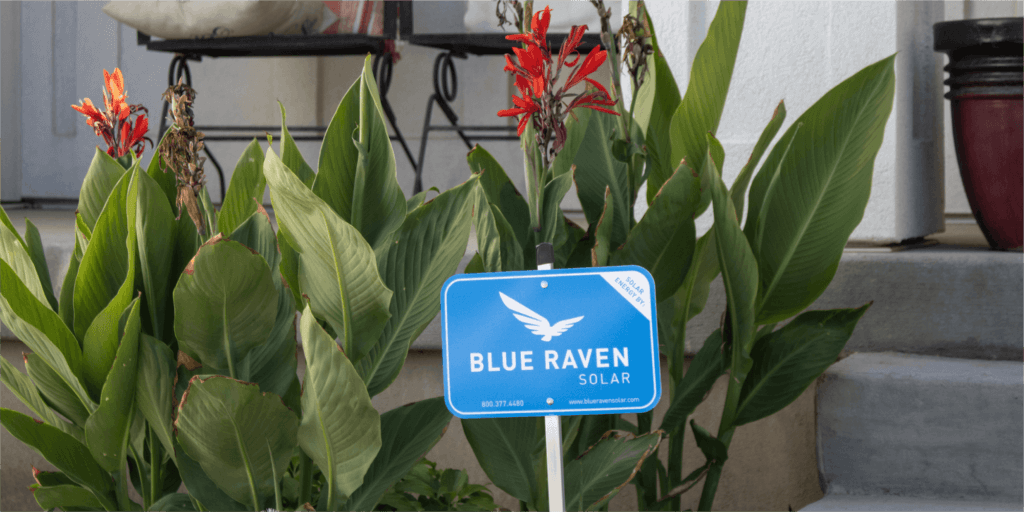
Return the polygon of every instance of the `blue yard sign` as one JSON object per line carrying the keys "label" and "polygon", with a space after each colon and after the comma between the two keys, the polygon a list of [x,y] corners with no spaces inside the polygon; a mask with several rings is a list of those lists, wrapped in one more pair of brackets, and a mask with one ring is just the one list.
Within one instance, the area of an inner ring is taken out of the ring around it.
{"label": "blue yard sign", "polygon": [[441,292],[442,351],[446,405],[459,418],[596,414],[642,412],[654,408],[661,396],[654,283],[646,269],[635,266],[609,267],[459,275],[448,279]]}

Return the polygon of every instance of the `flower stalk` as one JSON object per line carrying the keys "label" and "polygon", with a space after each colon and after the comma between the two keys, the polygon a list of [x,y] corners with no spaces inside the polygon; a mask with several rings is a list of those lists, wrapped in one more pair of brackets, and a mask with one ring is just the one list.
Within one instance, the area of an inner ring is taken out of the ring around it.
{"label": "flower stalk", "polygon": [[179,79],[179,83],[168,88],[162,96],[170,105],[170,119],[172,123],[159,148],[162,159],[165,166],[162,170],[166,172],[169,167],[175,175],[177,192],[176,202],[179,209],[177,219],[180,219],[182,209],[188,212],[200,235],[206,236],[205,224],[198,205],[198,199],[205,184],[203,169],[205,158],[197,156],[204,149],[203,134],[194,128],[194,114],[191,107],[196,95],[194,90]]}

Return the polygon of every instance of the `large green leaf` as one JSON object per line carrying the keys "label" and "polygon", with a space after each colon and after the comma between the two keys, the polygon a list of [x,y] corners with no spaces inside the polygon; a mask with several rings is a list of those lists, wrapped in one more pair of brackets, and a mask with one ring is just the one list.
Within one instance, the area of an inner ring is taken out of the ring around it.
{"label": "large green leaf", "polygon": [[489,202],[497,207],[510,225],[521,247],[527,247],[530,233],[530,216],[529,207],[526,201],[515,187],[499,163],[484,149],[477,144],[466,156],[472,173],[480,176],[480,185]]}
{"label": "large green leaf", "polygon": [[182,448],[175,435],[174,439],[175,453],[175,463],[190,496],[199,502],[206,510],[221,511],[236,511],[245,510],[245,505],[234,500],[223,491],[217,485],[206,473],[200,463],[190,457]]}
{"label": "large green leaf", "polygon": [[[76,425],[84,428],[91,411],[75,392],[61,377],[59,373],[49,366],[39,354],[23,354],[26,372],[46,402],[55,410],[70,420]],[[80,432],[84,436],[84,430]],[[80,438],[84,443],[84,437]]]}
{"label": "large green leaf", "polygon": [[126,172],[125,168],[97,146],[93,159],[83,181],[78,200],[78,210],[90,230],[94,230],[103,209],[109,197],[116,187],[118,182]]}
{"label": "large green leaf", "polygon": [[[648,195],[649,201],[664,182],[675,165],[685,158],[692,169],[701,170],[708,151],[706,133],[717,133],[735,63],[745,18],[747,2],[722,2],[708,30],[708,34],[698,50],[691,69],[689,85],[670,122],[670,154],[668,162],[671,167],[656,167],[651,170],[648,183]],[[709,191],[705,190],[697,214],[702,214],[710,200]]]}
{"label": "large green leaf", "polygon": [[645,459],[656,450],[662,439],[662,431],[657,431],[637,437],[623,432],[610,431],[596,444],[578,458],[565,465],[565,488],[566,510],[589,510],[600,509],[624,487],[640,469]]}
{"label": "large green leaf", "polygon": [[44,510],[51,510],[58,507],[62,510],[99,510],[104,506],[90,491],[82,487],[75,485],[42,486],[34,483],[30,488],[33,496],[39,506]]}
{"label": "large green leaf", "polygon": [[636,17],[649,34],[649,42],[652,47],[652,52],[647,58],[647,75],[639,91],[633,91],[637,98],[633,113],[635,119],[645,136],[649,158],[651,154],[652,130],[662,131],[664,144],[667,144],[668,128],[670,119],[680,100],[679,92],[672,74],[658,44],[655,29],[644,4],[636,2],[629,5],[630,14]]}
{"label": "large green leaf", "polygon": [[[268,214],[264,207],[254,202],[254,212],[236,227],[232,232],[224,233],[226,237],[243,245],[255,251],[265,260],[273,276],[277,276],[281,258],[275,234]],[[275,280],[275,288],[281,281]]]}
{"label": "large green leaf", "polygon": [[299,255],[293,242],[283,225],[278,225],[277,242],[281,259],[279,269],[280,273],[285,285],[289,288],[295,304],[302,304],[301,290],[299,286],[298,269],[299,264],[298,261]]}
{"label": "large green leaf", "polygon": [[278,101],[279,107],[281,111],[281,140],[280,144],[281,158],[285,165],[296,174],[303,183],[310,189],[313,185],[316,175],[301,155],[295,142],[286,126],[286,112],[282,103]]}
{"label": "large green leaf", "polygon": [[492,483],[518,500],[534,504],[540,497],[536,486],[536,473],[534,468],[533,453],[538,441],[538,419],[530,417],[520,418],[495,418],[465,419],[461,420],[467,439],[480,465]]}
{"label": "large green leaf", "polygon": [[443,397],[437,397],[406,405],[385,413],[381,417],[381,448],[366,474],[363,483],[352,496],[343,509],[348,510],[373,510],[380,499],[389,488],[405,476],[413,467],[440,439],[446,430],[452,416],[445,406]]}
{"label": "large green leaf", "polygon": [[616,159],[612,153],[612,141],[616,133],[622,129],[619,117],[607,113],[593,112],[587,127],[586,136],[578,151],[574,162],[576,167],[574,178],[579,199],[588,224],[595,224],[603,213],[606,189],[610,191],[615,213],[611,236],[612,243],[616,248],[625,241],[630,229],[631,210],[630,185],[626,164]]}
{"label": "large green leaf", "polygon": [[730,190],[730,196],[734,204],[738,218],[742,224],[746,196],[748,187],[753,176],[753,172],[769,145],[776,135],[786,117],[786,112],[784,101],[780,101],[773,113],[771,118],[757,141],[747,162],[743,167]]}
{"label": "large green leaf", "polygon": [[685,165],[681,165],[656,195],[645,215],[630,232],[624,246],[614,253],[610,261],[611,265],[639,265],[650,272],[656,283],[657,302],[666,299],[681,285],[689,269],[696,242],[695,236],[694,211],[700,196],[700,183],[694,172]]}
{"label": "large green leaf", "polygon": [[778,143],[765,162],[765,169],[779,168],[775,176],[759,172],[751,190],[751,216],[755,215],[754,198],[764,197],[757,212],[752,245],[757,254],[763,291],[758,304],[758,323],[770,323],[785,319],[809,306],[825,289],[833,277],[843,249],[850,235],[862,218],[870,193],[874,159],[881,145],[885,128],[894,100],[894,55],[866,67],[828,92],[802,115],[783,137],[795,132],[788,150]]}
{"label": "large green leaf", "polygon": [[572,174],[567,172],[554,178],[544,186],[541,231],[536,243],[552,243],[554,247],[561,247],[566,237],[564,215],[560,207],[561,202],[572,187]]}
{"label": "large green leaf", "polygon": [[41,283],[33,261],[21,238],[15,230],[5,222],[0,227],[0,260],[5,262],[28,290],[41,304],[48,304],[48,299]]}
{"label": "large green leaf", "polygon": [[177,439],[186,454],[199,463],[206,475],[231,498],[257,510],[263,509],[274,494],[275,482],[273,467],[286,468],[297,442],[298,419],[276,395],[260,393],[257,386],[221,376],[214,376],[204,379],[192,379],[179,407],[176,421]]}
{"label": "large green leaf", "polygon": [[53,311],[57,311],[59,307],[57,299],[53,293],[53,287],[39,231],[36,227],[30,220],[26,218],[25,247],[34,264],[39,280],[47,299],[47,303]]}
{"label": "large green leaf", "polygon": [[285,229],[298,254],[298,277],[302,293],[308,296],[312,310],[318,317],[326,319],[342,339],[347,356],[354,361],[362,358],[376,343],[390,316],[389,309],[392,293],[382,282],[377,269],[376,257],[371,247],[356,229],[339,217],[330,206],[307,189],[294,174],[287,170],[271,149],[267,151],[264,168],[279,224]]}
{"label": "large green leaf", "polygon": [[262,202],[266,183],[262,170],[264,155],[258,141],[254,138],[244,150],[236,164],[233,174],[217,219],[219,231],[226,235],[232,233],[236,228],[256,211],[256,207]]}
{"label": "large green leaf", "polygon": [[175,367],[175,358],[168,346],[156,338],[143,334],[139,340],[138,376],[135,386],[137,407],[164,447],[166,453],[175,458],[172,432]]}
{"label": "large green leaf", "polygon": [[83,259],[76,282],[74,303],[75,313],[75,331],[83,340],[84,370],[87,386],[91,393],[98,395],[116,354],[119,339],[118,322],[134,296],[136,271],[136,217],[139,180],[133,178],[138,172],[138,166],[125,174],[117,188],[111,195],[101,214]]}
{"label": "large green leaf", "polygon": [[[284,398],[287,406],[293,407],[286,395],[296,377],[297,363],[297,345],[295,323],[295,308],[287,289],[282,287],[278,291],[278,301],[274,325],[265,342],[254,347],[237,367],[240,380],[257,383],[262,391],[274,393]],[[298,408],[293,408],[295,414],[299,413]]]}
{"label": "large green leaf", "polygon": [[138,245],[139,265],[152,332],[162,335],[164,331],[164,323],[171,300],[171,281],[174,252],[168,249],[174,246],[177,227],[171,207],[158,183],[147,174],[139,172],[138,177],[138,208],[136,218],[136,229]]}
{"label": "large green leaf", "polygon": [[395,157],[384,121],[376,84],[373,77],[369,56],[367,56],[360,79],[355,82],[342,100],[326,132],[321,150],[317,176],[313,186],[314,193],[328,204],[340,217],[359,231],[369,244],[375,248],[400,226],[406,214],[406,201],[397,181]]}
{"label": "large green leaf", "polygon": [[709,135],[709,143],[708,156],[705,160],[706,172],[713,177],[712,196],[714,205],[716,245],[719,263],[727,296],[728,308],[731,325],[730,329],[732,346],[741,347],[744,358],[748,353],[753,340],[754,328],[753,313],[758,290],[757,269],[757,262],[739,226],[735,208],[721,179],[716,159],[723,155],[719,142]]}
{"label": "large green leaf", "polygon": [[74,331],[74,286],[81,260],[87,247],[90,234],[80,214],[76,214],[75,239],[75,247],[69,259],[68,269],[64,278],[60,294],[58,312],[68,329]]}
{"label": "large green leaf", "polygon": [[[31,379],[14,368],[6,359],[0,358],[0,379],[7,388],[11,392],[36,415],[48,424],[55,426],[80,441],[84,441],[84,433],[80,428],[61,419],[57,415],[44,400],[36,386]],[[34,354],[25,354],[27,370],[29,357],[40,357]]]}
{"label": "large green leaf", "polygon": [[695,356],[683,378],[674,387],[669,408],[666,412],[661,424],[661,428],[672,434],[683,432],[687,419],[710,391],[715,382],[725,371],[727,366],[722,356],[722,338],[721,329],[717,329],[706,339],[702,347]]}
{"label": "large green leaf", "polygon": [[594,244],[591,250],[591,266],[596,267],[603,266],[607,266],[611,251],[615,249],[611,239],[612,232],[615,218],[618,214],[615,208],[614,198],[612,197],[610,189],[606,187],[605,194],[605,205],[594,229]]}
{"label": "large green leaf", "polygon": [[[175,175],[171,169],[166,166],[158,149],[163,142],[163,138],[158,145],[145,172],[159,184],[165,195],[169,204],[176,209],[177,188]],[[164,133],[165,138],[170,131]]]}
{"label": "large green leaf", "polygon": [[752,353],[754,364],[744,384],[735,424],[741,425],[772,415],[791,403],[803,393],[806,388],[836,361],[858,322],[871,304],[859,308],[822,311],[810,311],[797,316],[792,322],[759,340]]}
{"label": "large green leaf", "polygon": [[482,265],[487,272],[514,271],[523,270],[523,251],[510,224],[497,206],[489,202],[481,187],[478,192],[474,207],[475,211],[475,227],[478,250]]}
{"label": "large green leaf", "polygon": [[[0,318],[9,329],[35,354],[39,355],[45,363],[63,384],[73,391],[78,401],[90,412],[97,407],[90,397],[82,382],[70,368],[64,356],[54,343],[38,328],[22,319],[14,312],[5,296],[0,295]],[[0,286],[6,286],[17,281],[16,279],[1,278]]]}
{"label": "large green leaf", "polygon": [[381,447],[381,419],[371,402],[365,387],[354,367],[337,345],[319,326],[307,304],[301,319],[300,325],[306,362],[306,369],[302,397],[303,417],[298,429],[298,443],[325,475],[326,483],[321,492],[328,495],[327,503],[332,508],[352,495],[363,482],[363,478]]}
{"label": "large green leaf", "polygon": [[237,377],[236,366],[253,348],[265,341],[274,324],[278,298],[266,261],[258,254],[237,242],[223,238],[218,235],[202,246],[191,264],[185,269],[174,290],[175,330],[180,349],[202,364],[219,369],[228,369],[230,375]]}
{"label": "large green leaf", "polygon": [[[4,261],[0,259],[0,288],[6,307],[0,308],[6,313],[9,309],[10,316],[16,316],[17,320],[10,318],[7,314],[0,313],[0,317],[13,333],[28,344],[43,343],[51,344],[50,348],[56,350],[75,376],[82,376],[82,353],[77,340],[58,315],[32,294],[12,268]],[[32,335],[21,328],[26,325],[30,325],[43,335],[46,340],[34,340]]]}
{"label": "large green leaf", "polygon": [[103,385],[98,408],[88,419],[85,426],[87,444],[95,460],[106,470],[111,472],[119,470],[125,455],[131,422],[134,416],[135,388],[137,378],[139,337],[141,328],[139,299],[135,299],[132,303],[116,355],[106,380]]}
{"label": "large green leaf", "polygon": [[92,457],[87,447],[56,427],[38,422],[29,416],[4,408],[0,408],[0,423],[16,438],[33,449],[73,481],[90,490],[101,502],[107,510],[117,510],[117,505],[113,495],[113,483],[108,474]]}
{"label": "large green leaf", "polygon": [[396,243],[381,261],[379,268],[387,287],[395,291],[390,304],[390,318],[378,342],[356,366],[372,397],[385,389],[397,378],[411,345],[438,313],[440,309],[440,290],[446,279],[455,273],[465,252],[472,222],[472,211],[478,192],[477,178],[473,177],[468,181],[441,194],[434,199],[411,212],[397,233]]}

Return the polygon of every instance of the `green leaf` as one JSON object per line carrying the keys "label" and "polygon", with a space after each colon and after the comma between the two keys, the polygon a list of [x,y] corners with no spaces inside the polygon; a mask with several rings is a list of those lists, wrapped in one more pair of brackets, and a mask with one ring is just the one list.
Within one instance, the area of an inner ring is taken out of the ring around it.
{"label": "green leaf", "polygon": [[281,401],[277,395],[260,393],[257,386],[221,376],[215,376],[204,379],[192,379],[179,407],[176,421],[177,439],[186,454],[200,465],[207,476],[231,498],[257,510],[264,508],[268,499],[274,495],[273,466],[285,468],[297,443],[298,419]]}
{"label": "green leaf", "polygon": [[612,244],[611,237],[615,216],[614,200],[611,195],[610,189],[606,187],[605,194],[605,204],[604,209],[596,224],[594,231],[595,242],[591,251],[592,255],[592,266],[597,267],[602,266],[606,266],[611,252],[614,248]]}
{"label": "green leaf", "polygon": [[372,397],[385,389],[397,378],[412,343],[440,311],[440,290],[447,278],[453,275],[465,253],[472,220],[471,215],[478,189],[477,178],[473,177],[466,182],[443,193],[428,203],[410,213],[398,232],[394,247],[378,265],[386,287],[396,291],[391,298],[390,318],[378,342],[356,366]]}
{"label": "green leaf", "polygon": [[126,172],[125,168],[97,146],[94,157],[83,181],[78,200],[78,210],[89,229],[94,231],[95,227],[109,197],[116,188],[119,181]]}
{"label": "green leaf", "polygon": [[85,423],[86,443],[97,462],[109,472],[119,471],[125,456],[131,423],[134,415],[135,387],[137,378],[139,337],[141,328],[140,313],[140,302],[137,298],[132,304],[112,366],[103,385],[98,408]]}
{"label": "green leaf", "polygon": [[34,483],[31,487],[33,497],[43,510],[50,510],[58,507],[64,510],[76,509],[99,510],[103,509],[103,504],[88,490],[76,485],[41,486]]}
{"label": "green leaf", "polygon": [[594,112],[589,109],[576,109],[565,120],[566,139],[561,149],[551,162],[551,177],[556,178],[567,173],[571,173],[573,163],[587,133],[588,123]]}
{"label": "green leaf", "polygon": [[87,387],[94,396],[99,394],[115,356],[118,344],[118,322],[134,296],[136,267],[136,216],[139,179],[134,179],[139,171],[137,166],[126,174],[104,207],[80,267],[75,289],[75,333],[83,332],[84,373]]}
{"label": "green leaf", "polygon": [[363,72],[343,98],[326,132],[320,155],[319,167],[312,191],[322,199],[345,221],[358,230],[370,245],[375,248],[400,226],[406,214],[406,201],[397,181],[395,156],[390,142],[368,56],[364,62]]}
{"label": "green leaf", "polygon": [[784,101],[780,101],[773,113],[772,117],[760,136],[747,162],[743,167],[730,190],[730,195],[736,209],[738,219],[743,220],[744,204],[748,187],[753,176],[754,169],[760,161],[769,144],[773,140],[785,119],[786,113]]}
{"label": "green leaf", "polygon": [[494,485],[521,501],[533,503],[539,498],[532,454],[538,440],[538,418],[523,417],[521,418],[495,418],[465,419],[461,420],[467,439],[481,467]]}
{"label": "green leaf", "polygon": [[[35,414],[49,424],[55,426],[80,441],[84,441],[84,432],[78,427],[60,419],[44,400],[36,386],[30,378],[17,370],[6,359],[0,358],[0,379],[7,388],[11,392]],[[28,366],[27,358],[32,357],[40,357],[34,354],[25,354],[27,370]]]}
{"label": "green leaf", "polygon": [[[175,451],[175,463],[190,495],[196,500],[207,510],[239,511],[247,508],[229,496],[215,484],[206,473],[200,463],[193,459],[186,453],[178,442],[178,438],[176,435],[174,439]],[[151,507],[152,510],[160,510],[155,508]]]}
{"label": "green leaf", "polygon": [[481,186],[478,191],[474,207],[475,213],[475,226],[478,251],[483,268],[488,272],[512,271],[523,270],[523,250],[518,241],[511,225],[502,213],[498,206],[489,202]]}
{"label": "green leaf", "polygon": [[299,265],[298,261],[299,255],[296,249],[295,242],[291,239],[283,225],[279,224],[277,235],[277,243],[280,256],[280,261],[279,270],[282,277],[291,294],[296,305],[302,303],[301,291],[299,285],[298,271]]}
{"label": "green leaf", "polygon": [[80,214],[76,214],[75,241],[75,247],[70,257],[67,271],[64,278],[60,294],[58,312],[68,329],[74,331],[74,287],[82,257],[88,244],[88,237],[92,235],[90,231],[87,235],[84,230],[88,230]]}
{"label": "green leaf", "polygon": [[685,165],[681,165],[656,195],[650,207],[640,221],[630,232],[624,246],[611,257],[611,265],[639,265],[650,272],[656,283],[657,301],[661,301],[670,296],[682,284],[692,260],[696,241],[695,236],[694,211],[700,196],[699,180],[694,172]]}
{"label": "green leaf", "polygon": [[830,366],[837,360],[859,320],[870,306],[870,302],[860,308],[805,312],[779,330],[771,333],[758,341],[752,353],[754,364],[744,384],[735,423],[741,425],[772,415],[791,403]]}
{"label": "green leaf", "polygon": [[663,129],[667,136],[670,115],[674,112],[680,100],[677,86],[658,45],[655,29],[644,4],[631,3],[629,7],[631,15],[635,16],[649,34],[649,42],[652,46],[652,53],[646,58],[647,74],[639,91],[633,90],[633,94],[637,95],[636,105],[633,110],[634,119],[649,142],[652,126],[656,129]]}
{"label": "green leaf", "polygon": [[279,225],[287,230],[289,245],[293,242],[298,255],[298,277],[302,293],[308,295],[314,315],[327,320],[340,335],[349,358],[356,362],[375,345],[390,316],[389,309],[392,293],[383,283],[377,270],[376,254],[355,228],[343,220],[324,202],[303,186],[295,176],[285,168],[272,150],[268,150],[265,161],[264,171],[271,189],[272,199]]}
{"label": "green leaf", "polygon": [[286,126],[286,114],[285,109],[282,103],[278,101],[281,112],[281,158],[287,168],[291,170],[295,173],[307,188],[312,188],[316,175],[301,155],[295,142]]}
{"label": "green leaf", "polygon": [[13,228],[4,223],[0,228],[0,261],[4,261],[12,270],[13,274],[17,276],[32,295],[42,304],[48,304],[48,298],[41,283],[33,260],[20,236]]}
{"label": "green leaf", "polygon": [[176,360],[169,347],[161,341],[143,333],[139,342],[138,374],[135,386],[137,408],[151,427],[171,458],[175,460],[172,430],[175,368]]}
{"label": "green leaf", "polygon": [[[697,52],[691,69],[690,80],[685,95],[672,116],[669,129],[670,145],[669,167],[656,167],[651,170],[648,183],[648,199],[652,200],[655,193],[668,178],[669,174],[676,164],[685,158],[692,169],[702,170],[708,149],[706,134],[717,132],[732,75],[745,19],[746,2],[722,2],[708,30],[708,34]],[[704,212],[710,200],[709,191],[704,189],[701,204],[696,210],[697,216]]]}
{"label": "green leaf", "polygon": [[170,282],[173,263],[174,252],[167,249],[174,246],[177,227],[171,207],[158,183],[145,173],[138,173],[138,208],[136,218],[136,230],[138,242],[139,265],[145,290],[145,299],[153,332],[161,336],[164,331],[164,323],[172,297]]}
{"label": "green leaf", "polygon": [[302,398],[303,417],[298,429],[298,441],[304,452],[316,463],[327,479],[326,488],[320,491],[328,495],[327,504],[332,507],[350,497],[363,482],[364,476],[381,447],[381,421],[358,374],[350,361],[331,338],[320,328],[307,303],[300,324],[306,362],[306,368]]}
{"label": "green leaf", "polygon": [[438,397],[410,404],[390,411],[381,415],[381,448],[366,474],[362,485],[357,489],[343,509],[348,510],[373,510],[376,505],[387,490],[405,476],[440,439],[446,430],[452,416],[444,404],[443,397]]}
{"label": "green leaf", "polygon": [[529,207],[526,201],[515,187],[499,163],[483,148],[477,145],[466,156],[472,173],[480,176],[480,185],[490,204],[497,206],[511,227],[521,247],[527,247],[531,230]]}
{"label": "green leaf", "polygon": [[[62,379],[59,373],[49,366],[39,354],[23,354],[26,372],[44,399],[55,410],[79,427],[84,427],[91,413],[89,409],[69,386]],[[79,433],[84,436],[84,432],[79,429]],[[85,441],[83,437],[78,440]]]}
{"label": "green leaf", "polygon": [[53,287],[40,235],[38,230],[30,220],[26,218],[25,247],[34,265],[41,285],[46,296],[47,302],[53,311],[57,311],[59,306],[58,302],[53,293]]}
{"label": "green leaf", "polygon": [[189,512],[196,511],[190,499],[188,494],[180,493],[167,494],[153,503],[149,510],[155,510],[168,512],[177,511],[187,511]]}
{"label": "green leaf", "polygon": [[207,239],[211,237],[219,231],[217,223],[217,213],[215,208],[209,195],[209,191],[208,187],[202,188],[198,198],[199,206],[205,225],[206,232],[204,238]]}
{"label": "green leaf", "polygon": [[[159,151],[160,146],[164,143],[162,138],[157,145],[149,165],[146,170],[147,175],[153,179],[158,184],[165,194],[168,203],[173,209],[176,204],[177,192],[176,178],[173,171],[166,166]],[[169,130],[163,135],[166,137]]]}
{"label": "green leaf", "polygon": [[621,131],[621,124],[618,116],[594,111],[587,126],[586,136],[576,155],[575,162],[576,170],[574,178],[579,199],[588,224],[597,223],[603,212],[608,192],[614,205],[615,214],[610,239],[616,248],[625,241],[630,229],[631,209],[630,184],[626,164],[617,160],[612,154],[612,139],[617,138],[616,130]]}
{"label": "green leaf", "polygon": [[757,262],[738,223],[735,208],[720,176],[716,161],[723,157],[724,153],[719,142],[708,134],[708,154],[705,160],[705,172],[713,178],[711,190],[714,208],[714,227],[719,266],[722,270],[723,282],[726,291],[729,322],[729,338],[732,348],[731,378],[742,382],[749,367],[749,355],[754,333],[754,309],[758,291],[758,277]]}
{"label": "green leaf", "polygon": [[564,215],[560,207],[561,202],[572,186],[572,174],[567,172],[554,178],[544,186],[542,210],[542,222],[540,236],[538,243],[546,242],[551,243],[556,247],[562,247],[558,240],[558,235],[565,236],[564,229]]}
{"label": "green leaf", "polygon": [[485,268],[483,261],[479,253],[474,253],[474,255],[467,264],[466,268],[464,269],[464,273],[467,274],[483,273],[487,271]]}
{"label": "green leaf", "polygon": [[282,396],[286,403],[298,416],[299,408],[290,403],[287,394],[293,383],[297,380],[296,373],[297,368],[295,316],[296,311],[288,290],[282,287],[278,291],[278,301],[274,326],[265,342],[254,347],[237,367],[239,380],[257,383],[263,392],[269,392]]}
{"label": "green leaf", "polygon": [[[834,275],[843,249],[850,235],[861,219],[869,198],[874,160],[880,147],[894,99],[894,55],[865,68],[828,92],[799,118],[770,153],[762,169],[778,169],[774,176],[764,171],[757,175],[751,189],[751,219],[756,214],[752,246],[757,254],[763,292],[758,303],[758,323],[769,323],[786,319],[807,307],[824,291]],[[756,198],[763,198],[763,203],[755,204]]]}
{"label": "green leaf", "polygon": [[599,442],[579,457],[565,465],[565,488],[566,510],[590,510],[602,508],[626,485],[639,470],[645,459],[655,452],[662,439],[662,431],[657,431],[637,437],[623,432],[608,431]]}
{"label": "green leaf", "polygon": [[422,205],[426,200],[426,196],[428,192],[432,191],[436,194],[440,194],[440,190],[435,187],[431,187],[430,189],[424,190],[418,193],[411,197],[407,201],[407,215],[415,209]]}
{"label": "green leaf", "polygon": [[[281,258],[275,234],[268,214],[263,206],[253,201],[254,206],[253,211],[248,218],[244,219],[232,232],[224,234],[229,239],[235,241],[254,251],[263,257],[269,268],[273,277],[277,276]],[[276,288],[281,281],[274,281]]]}
{"label": "green leaf", "polygon": [[[0,260],[0,292],[6,307],[0,307],[0,317],[16,336],[27,344],[35,352],[42,352],[49,359],[58,357],[65,361],[72,374],[77,377],[82,375],[82,353],[77,340],[58,315],[32,294],[12,268],[4,260]],[[42,339],[36,338],[33,333],[26,331],[25,326],[31,326],[37,332],[42,335]],[[48,344],[46,350],[39,350],[38,344]]]}
{"label": "green leaf", "polygon": [[681,432],[685,429],[686,420],[709,393],[716,380],[725,372],[727,366],[722,356],[722,338],[721,329],[717,329],[705,340],[704,344],[692,361],[686,373],[673,389],[670,405],[661,423],[661,428],[671,433]]}
{"label": "green leaf", "polygon": [[258,141],[254,138],[244,150],[236,164],[233,174],[217,219],[219,231],[225,234],[231,233],[257,210],[257,206],[262,203],[266,182],[262,172],[264,155]]}
{"label": "green leaf", "polygon": [[236,366],[253,348],[265,341],[274,324],[278,298],[266,261],[258,254],[237,242],[223,238],[218,235],[202,246],[192,262],[181,275],[173,294],[175,315],[174,328],[181,350],[205,366],[229,370],[229,374],[237,377]]}
{"label": "green leaf", "polygon": [[74,482],[92,491],[107,510],[117,510],[116,502],[113,497],[113,483],[109,475],[92,457],[87,447],[71,436],[52,426],[39,422],[21,413],[0,407],[0,422],[7,431],[23,443],[31,447]]}
{"label": "green leaf", "polygon": [[696,424],[695,420],[691,420],[690,424],[695,436],[696,443],[709,463],[724,463],[728,457],[728,449],[724,443],[712,435],[705,429]]}

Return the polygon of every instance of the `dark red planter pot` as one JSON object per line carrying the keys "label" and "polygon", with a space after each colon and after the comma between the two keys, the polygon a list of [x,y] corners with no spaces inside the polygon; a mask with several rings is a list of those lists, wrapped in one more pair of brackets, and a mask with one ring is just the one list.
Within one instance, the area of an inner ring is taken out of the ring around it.
{"label": "dark red planter pot", "polygon": [[945,97],[951,101],[953,136],[963,184],[975,218],[990,245],[997,249],[1020,249],[1024,243],[1024,102],[1024,18],[999,18],[941,22],[934,26],[934,49],[949,54],[950,63],[944,68],[951,75],[944,83],[951,87]]}

